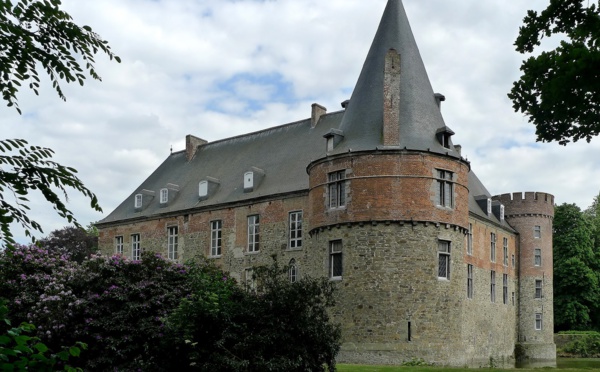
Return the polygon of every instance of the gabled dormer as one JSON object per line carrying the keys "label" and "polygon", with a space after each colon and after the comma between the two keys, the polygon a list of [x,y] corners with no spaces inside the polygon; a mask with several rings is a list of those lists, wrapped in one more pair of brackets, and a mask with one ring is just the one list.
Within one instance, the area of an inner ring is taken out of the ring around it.
{"label": "gabled dormer", "polygon": [[451,149],[452,149],[452,146],[451,137],[455,134],[449,127],[445,126],[438,129],[437,128],[436,135],[437,140],[444,148]]}
{"label": "gabled dormer", "polygon": [[166,187],[160,189],[159,198],[159,202],[161,207],[164,207],[174,200],[177,195],[179,191],[179,186],[171,183],[167,183]]}
{"label": "gabled dormer", "polygon": [[265,176],[265,172],[261,169],[256,167],[251,167],[250,170],[244,173],[243,183],[244,189],[244,193],[254,192],[259,186]]}
{"label": "gabled dormer", "polygon": [[199,182],[199,200],[202,201],[206,200],[212,197],[217,191],[220,185],[220,180],[212,177],[207,177]]}
{"label": "gabled dormer", "polygon": [[134,195],[134,208],[136,212],[139,212],[146,208],[154,198],[155,196],[155,192],[151,190],[142,189],[140,192]]}
{"label": "gabled dormer", "polygon": [[488,217],[492,215],[492,199],[486,195],[479,195],[474,197],[478,205],[481,209]]}

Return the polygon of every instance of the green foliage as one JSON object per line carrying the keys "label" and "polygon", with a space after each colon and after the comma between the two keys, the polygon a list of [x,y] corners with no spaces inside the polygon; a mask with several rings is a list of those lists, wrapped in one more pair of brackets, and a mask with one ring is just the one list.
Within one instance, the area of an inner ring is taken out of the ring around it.
{"label": "green foliage", "polygon": [[564,352],[586,358],[587,357],[596,357],[600,356],[600,334],[583,334],[567,344],[563,349]]}
{"label": "green foliage", "polygon": [[62,255],[69,257],[69,259],[80,263],[94,254],[98,253],[98,240],[97,231],[90,229],[87,230],[81,227],[69,226],[64,228],[52,231],[47,237],[40,240],[38,245],[50,251],[55,251]]}
{"label": "green foliage", "polygon": [[[232,284],[230,279],[209,265],[197,266],[190,274],[195,290],[189,301],[185,301],[168,321],[174,334],[183,334],[190,349],[188,365],[182,367],[197,370],[244,371],[324,371],[327,365],[330,371],[335,371],[335,359],[340,343],[340,328],[330,322],[327,309],[333,305],[333,285],[327,280],[305,278],[290,284],[285,268],[278,267],[276,260],[272,266],[254,268],[255,280],[258,284],[257,291],[246,291]],[[203,288],[211,288],[208,294]]]}
{"label": "green foliage", "polygon": [[580,331],[572,330],[568,330],[566,331],[562,331],[558,332],[558,334],[573,335],[596,335],[600,336],[600,332],[594,331]]}
{"label": "green foliage", "polygon": [[554,302],[555,330],[562,330],[568,329],[585,330],[593,327],[593,314],[600,310],[600,278],[594,269],[597,265],[596,256],[594,252],[593,227],[592,223],[575,204],[565,204],[555,207],[553,244],[554,266]]}
{"label": "green foliage", "polygon": [[0,300],[0,371],[20,371],[24,370],[47,371],[57,371],[62,365],[61,369],[70,372],[81,371],[81,369],[72,367],[66,364],[70,357],[76,357],[80,356],[81,351],[86,349],[87,345],[77,341],[74,346],[64,348],[56,354],[52,354],[49,348],[36,337],[28,336],[36,329],[33,324],[23,322],[17,327],[11,328],[11,323],[7,316],[8,310],[4,300]]}
{"label": "green foliage", "polygon": [[412,358],[411,360],[403,362],[401,365],[405,367],[425,366],[433,366],[434,364],[435,363],[430,363],[421,358]]}
{"label": "green foliage", "polygon": [[0,0],[0,71],[0,92],[9,107],[14,106],[20,114],[16,96],[23,83],[39,95],[40,79],[36,69],[40,64],[51,80],[53,88],[61,99],[66,100],[58,81],[76,82],[83,86],[86,77],[85,71],[94,79],[101,80],[94,67],[94,56],[100,51],[120,63],[119,57],[114,55],[106,42],[88,26],[80,26],[74,23],[70,15],[59,8],[61,4],[61,0]]}
{"label": "green foliage", "polygon": [[515,44],[517,51],[521,53],[532,53],[540,44],[542,38],[558,34],[566,37],[555,50],[544,51],[535,56],[530,57],[522,63],[521,70],[523,74],[513,87],[508,95],[513,103],[513,108],[529,116],[529,121],[536,125],[537,141],[556,141],[564,145],[573,140],[585,139],[589,142],[592,137],[600,133],[600,56],[600,8],[596,4],[578,0],[550,0],[548,7],[540,13],[531,10],[527,13]]}

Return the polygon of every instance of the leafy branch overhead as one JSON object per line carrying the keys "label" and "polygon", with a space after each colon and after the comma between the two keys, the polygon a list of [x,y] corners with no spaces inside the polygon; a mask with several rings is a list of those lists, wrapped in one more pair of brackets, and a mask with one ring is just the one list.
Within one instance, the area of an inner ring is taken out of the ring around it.
{"label": "leafy branch overhead", "polygon": [[531,56],[522,63],[521,70],[523,74],[518,81],[514,82],[513,87],[508,95],[516,112],[521,112],[529,116],[529,121],[536,126],[537,140],[545,142],[557,141],[563,145],[583,139],[589,141],[600,133],[600,5],[580,0],[550,0],[548,7],[540,13],[530,10],[525,18],[515,44],[517,51],[523,54],[532,53],[540,46],[543,38],[558,35],[564,38],[555,49],[541,52],[536,56]]}
{"label": "leafy branch overhead", "polygon": [[69,83],[77,81],[82,86],[86,77],[85,71],[94,79],[101,80],[94,67],[94,57],[99,51],[120,63],[120,58],[112,53],[107,41],[103,40],[88,26],[80,26],[72,22],[72,17],[67,13],[59,9],[61,0],[0,0],[0,91],[9,108],[14,106],[20,114],[21,112],[17,102],[17,92],[25,85],[39,95],[40,79],[36,66],[41,65],[48,75],[56,92],[61,99],[66,100],[58,80],[63,80]]}
{"label": "leafy branch overhead", "polygon": [[41,226],[28,216],[29,209],[27,196],[30,190],[39,190],[45,198],[51,204],[58,215],[66,219],[71,223],[76,223],[75,215],[67,208],[63,199],[68,200],[67,187],[78,191],[90,199],[91,208],[101,211],[97,198],[82,182],[76,175],[77,171],[72,168],[64,166],[51,160],[53,153],[51,149],[28,145],[27,141],[20,139],[8,140],[0,140],[0,241],[14,243],[13,236],[10,230],[10,223],[18,223],[23,227],[27,236],[32,236],[33,231],[43,232]]}

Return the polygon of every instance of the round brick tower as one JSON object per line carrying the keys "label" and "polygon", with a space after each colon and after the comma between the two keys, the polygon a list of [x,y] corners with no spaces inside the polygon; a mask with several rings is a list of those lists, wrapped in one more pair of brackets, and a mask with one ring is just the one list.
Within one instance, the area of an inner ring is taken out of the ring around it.
{"label": "round brick tower", "polygon": [[515,351],[517,361],[528,365],[543,366],[556,366],[556,348],[553,338],[554,319],[553,312],[553,283],[552,224],[554,213],[554,197],[550,194],[538,192],[530,192],[522,193],[518,192],[511,194],[505,194],[493,197],[505,206],[505,219],[519,234],[518,270],[519,274],[518,317],[518,339]]}

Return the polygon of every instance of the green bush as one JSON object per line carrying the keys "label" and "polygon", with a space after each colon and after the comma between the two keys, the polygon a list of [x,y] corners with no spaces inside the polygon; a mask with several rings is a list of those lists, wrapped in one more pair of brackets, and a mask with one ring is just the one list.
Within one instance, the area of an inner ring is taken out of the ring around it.
{"label": "green bush", "polygon": [[597,333],[593,334],[582,334],[574,340],[568,343],[562,350],[570,354],[578,355],[582,357],[593,357],[600,356],[600,334]]}

